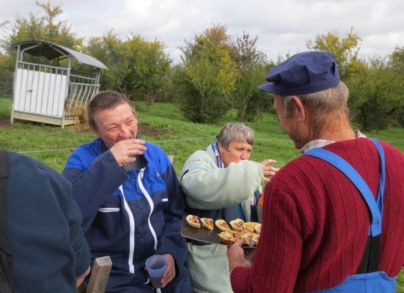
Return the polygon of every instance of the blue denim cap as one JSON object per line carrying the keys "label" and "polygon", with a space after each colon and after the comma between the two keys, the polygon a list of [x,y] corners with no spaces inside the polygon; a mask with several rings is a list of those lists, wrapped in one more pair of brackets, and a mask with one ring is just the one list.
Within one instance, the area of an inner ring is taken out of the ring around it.
{"label": "blue denim cap", "polygon": [[266,78],[267,83],[258,86],[259,89],[282,96],[301,95],[312,93],[334,87],[340,82],[340,78],[337,65],[332,54],[332,53],[324,51],[310,51],[308,52],[298,53],[270,70]]}

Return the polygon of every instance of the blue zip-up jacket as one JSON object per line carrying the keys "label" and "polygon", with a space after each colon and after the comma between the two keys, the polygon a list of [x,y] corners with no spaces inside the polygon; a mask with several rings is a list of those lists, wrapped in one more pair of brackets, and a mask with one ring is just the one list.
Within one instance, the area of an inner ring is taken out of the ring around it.
{"label": "blue zip-up jacket", "polygon": [[[90,251],[80,225],[82,220],[79,209],[72,198],[72,188],[70,183],[55,170],[32,158],[13,152],[8,152],[9,168],[9,175],[7,187],[7,233],[6,242],[12,257],[12,270],[15,288],[15,292],[21,293],[42,292],[75,293],[76,277],[83,275],[90,265]],[[0,288],[2,293],[4,288]]]}
{"label": "blue zip-up jacket", "polygon": [[[110,151],[100,139],[96,139],[90,143],[82,145],[70,156],[62,174],[73,183],[74,198],[80,207],[83,218],[83,229],[92,253],[92,258],[108,255],[112,258],[113,266],[107,287],[108,292],[115,292],[113,288],[124,283],[135,288],[148,282],[147,272],[144,268],[146,259],[153,254],[171,254],[176,262],[177,276],[183,274],[188,277],[188,272],[184,265],[187,253],[186,243],[180,233],[185,204],[175,171],[166,154],[156,145],[146,143],[147,150],[142,157],[138,160],[141,168],[125,172],[119,165]],[[183,290],[171,292],[189,292]]]}

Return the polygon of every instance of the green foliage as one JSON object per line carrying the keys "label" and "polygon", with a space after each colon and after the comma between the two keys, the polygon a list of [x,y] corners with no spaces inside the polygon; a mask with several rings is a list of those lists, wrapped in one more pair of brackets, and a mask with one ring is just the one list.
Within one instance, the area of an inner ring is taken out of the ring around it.
{"label": "green foliage", "polygon": [[[236,122],[237,111],[232,110],[216,123],[210,125],[194,123],[187,121],[175,105],[168,103],[156,103],[148,110],[146,103],[142,101],[135,102],[140,125],[139,135],[144,139],[161,146],[166,153],[175,156],[174,167],[179,175],[186,159],[196,150],[205,149],[213,141],[223,125],[228,122]],[[90,131],[77,131],[73,125],[63,128],[35,123],[16,121],[10,125],[10,119],[11,99],[0,98],[0,148],[24,153],[40,160],[61,172],[71,152],[79,145],[91,141],[94,137]],[[300,155],[291,141],[278,125],[278,115],[265,113],[260,121],[247,123],[255,132],[256,140],[251,159],[257,161],[261,161],[267,158],[272,158],[277,160],[276,166],[280,167]],[[393,128],[376,133],[364,132],[370,137],[381,139],[392,144],[404,152],[404,130],[399,128]]]}
{"label": "green foliage", "polygon": [[124,81],[127,71],[128,64],[125,62],[124,45],[117,35],[114,35],[111,31],[102,37],[92,37],[89,41],[87,47],[85,48],[85,52],[104,63],[108,68],[108,70],[102,74],[100,79],[101,89],[105,90],[107,89],[116,90],[120,92],[126,92],[126,89]]}
{"label": "green foliage", "polygon": [[[182,114],[189,120],[200,123],[214,123],[227,116],[230,109],[237,110],[236,119],[240,121],[255,122],[262,118],[262,112],[271,111],[272,99],[256,87],[263,82],[269,68],[275,65],[274,61],[267,62],[265,54],[257,50],[256,45],[258,37],[252,38],[246,32],[233,43],[225,25],[214,25],[181,46],[182,54],[182,63],[172,66],[171,61],[164,51],[164,44],[157,40],[149,42],[138,35],[132,35],[126,40],[121,39],[111,31],[101,37],[96,36],[91,38],[86,46],[70,29],[70,24],[65,20],[59,20],[63,12],[60,5],[52,6],[49,1],[44,3],[36,2],[41,11],[40,15],[31,13],[27,19],[17,15],[15,22],[3,21],[0,25],[0,46],[7,49],[12,44],[27,40],[38,39],[51,42],[86,53],[103,62],[110,69],[102,72],[100,81],[101,89],[112,89],[126,94],[133,100],[144,100],[148,108],[156,101],[175,101]],[[360,37],[351,29],[345,36],[339,36],[337,32],[330,32],[307,42],[307,48],[314,50],[330,50],[334,55],[340,68],[342,80],[349,86],[351,93],[349,103],[354,121],[359,122],[363,129],[376,130],[392,126],[404,126],[404,108],[403,104],[404,88],[404,47],[397,47],[388,59],[366,61],[358,59]],[[11,96],[15,60],[14,51],[10,51],[6,54],[0,53],[0,95]],[[49,64],[31,55],[26,61]],[[84,64],[76,63],[73,69],[87,71]],[[276,64],[288,58],[288,54],[277,59]]]}
{"label": "green foliage", "polygon": [[271,96],[256,87],[266,81],[263,77],[265,77],[267,73],[266,68],[256,65],[257,66],[244,67],[243,71],[241,71],[241,77],[237,83],[237,88],[232,95],[233,99],[233,106],[237,111],[237,119],[241,121],[255,122],[261,119],[263,113],[272,108],[273,100]]}
{"label": "green foliage", "polygon": [[403,268],[397,278],[397,283],[396,292],[399,293],[403,293],[404,291],[404,270]]}
{"label": "green foliage", "polygon": [[404,46],[400,48],[397,47],[390,56],[388,63],[389,66],[394,73],[394,86],[397,92],[396,98],[396,102],[398,102],[400,106],[393,114],[392,112],[392,117],[396,123],[394,125],[400,126],[404,126],[404,107],[403,105],[404,101],[403,96],[404,98]]}
{"label": "green foliage", "polygon": [[[162,147],[167,154],[174,155],[174,167],[179,175],[186,159],[195,151],[199,149],[205,149],[213,141],[225,122],[236,122],[236,111],[231,110],[215,124],[201,124],[190,122],[184,118],[179,110],[175,105],[167,103],[155,103],[149,110],[145,102],[135,101],[140,127],[139,136]],[[81,144],[91,141],[94,137],[90,131],[76,131],[74,126],[69,126],[64,128],[20,121],[16,121],[10,125],[10,119],[11,99],[0,98],[0,148],[24,153],[40,160],[61,172],[68,157],[75,148]],[[256,131],[256,142],[252,156],[252,160],[261,161],[267,158],[274,158],[278,161],[277,166],[281,166],[291,159],[297,157],[299,153],[278,125],[276,115],[264,114],[260,122],[248,124]]]}
{"label": "green foliage", "polygon": [[146,103],[151,106],[158,94],[164,94],[168,84],[168,79],[170,68],[170,59],[164,52],[164,44],[158,41],[149,42],[145,40],[139,35],[135,35],[125,42],[126,53],[125,56],[129,65],[129,73],[125,79],[131,80],[130,85],[133,90],[128,92],[144,98]]}
{"label": "green foliage", "polygon": [[396,74],[388,64],[382,59],[372,59],[369,64],[362,64],[361,68],[356,71],[356,73],[352,74],[347,82],[347,84],[350,89],[350,105],[356,114],[353,120],[361,123],[361,130],[379,130],[388,128],[391,124],[399,124],[399,121],[394,121],[393,117],[404,110],[404,102],[402,99],[402,90],[399,83],[402,82],[402,76]]}
{"label": "green foliage", "polygon": [[389,63],[381,58],[375,58],[372,60],[366,61],[358,59],[359,45],[360,39],[358,35],[351,30],[346,36],[341,38],[335,33],[330,32],[325,35],[320,35],[316,37],[315,41],[307,41],[308,49],[331,51],[334,55],[340,71],[341,78],[347,85],[350,90],[349,104],[353,121],[360,123],[362,130],[378,130],[385,129],[393,125],[403,126],[404,102],[402,98],[404,94],[403,88],[404,82],[404,57],[403,48],[397,48],[390,57]]}
{"label": "green foliage", "polygon": [[256,44],[258,37],[251,39],[248,33],[244,33],[242,37],[237,39],[235,43],[231,45],[231,52],[233,60],[236,62],[239,74],[234,92],[232,94],[232,107],[237,110],[237,119],[241,121],[257,121],[261,118],[263,111],[271,107],[272,103],[272,98],[267,94],[257,89],[257,85],[263,83],[268,70],[265,65],[266,63],[266,55],[256,49]]}
{"label": "green foliage", "polygon": [[71,32],[71,27],[67,20],[57,21],[57,19],[63,12],[60,5],[52,6],[50,2],[46,3],[43,3],[36,1],[37,6],[42,9],[44,14],[38,17],[31,12],[28,18],[24,18],[18,15],[15,22],[12,26],[12,33],[7,37],[2,38],[0,41],[1,46],[6,49],[12,45],[23,41],[32,40],[38,40],[52,42],[78,51],[82,46],[83,39],[77,38],[75,34]]}
{"label": "green foliage", "polygon": [[102,75],[101,80],[102,89],[112,89],[124,93],[129,97],[140,98],[145,100],[149,105],[153,102],[157,95],[165,95],[168,84],[168,80],[170,68],[170,60],[164,52],[164,44],[158,41],[149,42],[145,40],[139,35],[132,35],[128,40],[123,41],[111,31],[101,38],[97,37],[91,38],[86,49],[87,53],[103,62],[109,69],[109,70]]}
{"label": "green foliage", "polygon": [[329,32],[324,35],[317,35],[314,42],[310,39],[306,44],[309,49],[314,50],[329,51],[333,53],[335,59],[337,64],[338,64],[340,73],[342,80],[346,79],[349,71],[349,67],[351,63],[358,59],[359,45],[361,40],[357,34],[353,32],[353,28],[351,31],[347,33],[345,37],[339,37],[337,32]]}
{"label": "green foliage", "polygon": [[15,64],[13,58],[9,55],[0,53],[0,95],[3,96],[7,97],[11,97],[13,88],[12,86],[13,84],[13,74],[12,74],[14,67]]}
{"label": "green foliage", "polygon": [[397,47],[390,56],[389,64],[394,72],[401,75],[404,75],[404,46],[402,47]]}
{"label": "green foliage", "polygon": [[[31,13],[28,18],[24,18],[18,15],[15,23],[5,22],[0,25],[1,31],[3,32],[0,38],[0,46],[7,50],[14,44],[30,40],[40,40],[55,43],[78,51],[83,45],[83,39],[77,38],[75,34],[71,32],[70,25],[66,20],[58,21],[57,19],[63,12],[60,6],[51,6],[50,2],[46,3],[41,3],[37,1],[36,5],[42,9],[43,14],[38,16]],[[10,51],[5,55],[0,55],[0,95],[11,96],[13,82],[13,73],[15,62],[15,51]],[[27,56],[26,60],[30,62],[46,64],[51,64],[46,58]],[[79,65],[76,69],[81,69]],[[62,63],[67,61],[62,61]]]}
{"label": "green foliage", "polygon": [[1,119],[8,119],[10,116],[11,110],[12,100],[8,98],[1,98],[1,95],[0,97],[0,115]]}
{"label": "green foliage", "polygon": [[230,107],[229,95],[234,91],[238,73],[235,62],[231,58],[229,50],[228,38],[225,26],[215,26],[205,31],[203,35],[196,35],[193,42],[188,41],[182,49],[183,54],[182,63],[176,67],[173,77],[176,86],[173,88],[176,99],[181,111],[186,118],[193,122],[206,123],[213,123],[217,121],[226,114]]}

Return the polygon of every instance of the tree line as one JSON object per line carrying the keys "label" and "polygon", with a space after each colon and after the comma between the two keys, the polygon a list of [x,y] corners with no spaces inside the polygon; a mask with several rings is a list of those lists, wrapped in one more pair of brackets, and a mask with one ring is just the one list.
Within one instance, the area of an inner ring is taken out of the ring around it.
{"label": "tree line", "polygon": [[[69,22],[56,20],[64,13],[60,5],[53,6],[49,3],[35,2],[42,10],[42,15],[30,14],[28,18],[17,16],[14,23],[6,22],[0,23],[0,46],[7,51],[0,53],[0,96],[12,96],[13,74],[15,63],[15,51],[6,49],[19,42],[30,40],[48,41],[89,55],[101,61],[109,68],[102,72],[100,81],[101,89],[111,89],[124,93],[133,100],[143,99],[149,107],[155,101],[175,103],[185,118],[196,123],[214,123],[224,116],[231,108],[236,110],[238,120],[246,122],[259,120],[264,112],[273,111],[271,96],[257,89],[257,85],[263,83],[268,70],[290,56],[279,56],[277,60],[268,60],[266,54],[256,48],[258,36],[252,37],[247,31],[237,37],[231,36],[224,24],[215,24],[188,40],[180,47],[181,53],[180,62],[175,64],[164,51],[165,44],[157,40],[149,41],[140,35],[131,35],[124,40],[111,30],[102,36],[94,36],[85,41],[72,32]],[[359,124],[362,130],[380,130],[393,126],[404,127],[404,47],[398,47],[388,56],[365,60],[358,58],[361,38],[352,29],[341,37],[335,31],[315,36],[314,40],[307,41],[306,45],[309,50],[327,50],[333,53],[339,67],[342,80],[348,85],[350,92],[349,104],[351,120]],[[76,64],[77,69],[84,65]]]}

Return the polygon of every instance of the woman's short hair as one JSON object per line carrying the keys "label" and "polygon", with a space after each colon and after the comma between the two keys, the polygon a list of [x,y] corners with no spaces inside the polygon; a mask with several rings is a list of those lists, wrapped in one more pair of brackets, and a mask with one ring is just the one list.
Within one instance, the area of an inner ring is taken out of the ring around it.
{"label": "woman's short hair", "polygon": [[242,123],[226,123],[222,128],[218,135],[216,136],[217,140],[217,141],[221,143],[223,147],[227,148],[231,142],[235,141],[242,142],[246,142],[251,145],[254,145],[254,131],[249,127]]}

